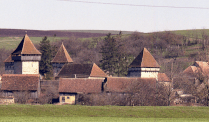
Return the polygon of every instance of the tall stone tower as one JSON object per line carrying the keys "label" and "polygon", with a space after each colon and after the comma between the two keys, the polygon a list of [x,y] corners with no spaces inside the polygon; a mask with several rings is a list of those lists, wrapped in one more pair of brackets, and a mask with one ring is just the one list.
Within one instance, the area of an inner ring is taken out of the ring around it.
{"label": "tall stone tower", "polygon": [[146,48],[144,48],[134,60],[130,65],[128,71],[128,77],[133,77],[150,78],[156,78],[157,81],[158,79],[158,74],[160,70],[160,66],[154,58]]}
{"label": "tall stone tower", "polygon": [[51,62],[52,62],[53,70],[53,75],[56,76],[57,76],[57,75],[63,66],[65,64],[69,63],[73,63],[73,61],[70,56],[65,47],[63,43],[62,43],[59,49],[54,58]]}
{"label": "tall stone tower", "polygon": [[19,45],[18,46],[11,54],[11,58],[13,61],[14,62],[13,65],[14,74],[39,74],[39,62],[41,59],[41,54],[35,47],[32,42],[29,38],[27,34],[23,37],[23,38]]}

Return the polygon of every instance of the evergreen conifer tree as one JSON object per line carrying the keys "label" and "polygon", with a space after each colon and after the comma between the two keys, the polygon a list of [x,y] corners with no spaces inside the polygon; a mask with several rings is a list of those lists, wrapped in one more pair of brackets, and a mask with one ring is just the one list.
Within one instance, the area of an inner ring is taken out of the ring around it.
{"label": "evergreen conifer tree", "polygon": [[40,67],[39,69],[41,74],[45,76],[46,79],[50,79],[50,77],[52,74],[52,67],[51,62],[53,53],[52,52],[53,50],[51,44],[50,46],[50,41],[46,39],[48,38],[46,36],[41,40],[43,41],[40,41],[39,45],[40,51],[42,54],[41,60],[40,63]]}
{"label": "evergreen conifer tree", "polygon": [[118,52],[116,40],[112,37],[111,38],[111,33],[109,33],[105,38],[103,41],[103,44],[101,48],[101,52],[100,52],[102,55],[102,60],[100,60],[102,69],[108,71],[109,71],[110,76],[111,75],[114,75],[116,67],[117,62],[118,62],[117,58]]}
{"label": "evergreen conifer tree", "polygon": [[126,54],[124,46],[124,42],[123,42],[121,37],[122,33],[120,31],[119,35],[116,36],[116,40],[114,37],[111,37],[111,33],[108,34],[103,41],[103,45],[101,47],[101,52],[100,52],[102,55],[102,60],[100,60],[100,65],[102,69],[109,72],[109,76],[110,75],[124,76],[127,75],[127,70],[128,64],[127,62],[128,58]]}

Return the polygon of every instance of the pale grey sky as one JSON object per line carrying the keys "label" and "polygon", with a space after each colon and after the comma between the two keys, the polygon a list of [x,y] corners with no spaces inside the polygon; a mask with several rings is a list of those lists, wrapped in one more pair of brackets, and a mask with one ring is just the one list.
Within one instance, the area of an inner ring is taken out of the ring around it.
{"label": "pale grey sky", "polygon": [[[170,30],[195,29],[209,28],[209,5],[209,0],[70,0],[66,1],[54,0],[0,0],[0,28],[24,29],[47,30],[114,30],[131,31],[148,32]],[[98,3],[84,3],[88,2],[115,3],[120,4],[148,5],[153,6],[164,6],[187,7],[197,7],[208,8],[208,9],[186,8],[178,8],[156,7],[133,6],[125,5],[97,4]]]}

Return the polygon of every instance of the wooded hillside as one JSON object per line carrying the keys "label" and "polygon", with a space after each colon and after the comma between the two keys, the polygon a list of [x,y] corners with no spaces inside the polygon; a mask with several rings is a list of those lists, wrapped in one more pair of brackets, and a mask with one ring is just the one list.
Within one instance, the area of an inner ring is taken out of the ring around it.
{"label": "wooded hillside", "polygon": [[[127,67],[131,61],[136,57],[141,50],[145,47],[149,50],[156,59],[161,66],[161,72],[165,72],[169,77],[173,77],[175,73],[176,74],[182,71],[187,67],[197,60],[202,61],[207,61],[208,39],[208,34],[209,36],[208,30],[192,30],[188,31],[172,31],[149,33],[143,33],[135,32],[131,34],[127,35],[122,32],[121,35],[112,35],[112,36],[120,47],[117,49],[123,52],[126,60]],[[76,63],[95,63],[101,65],[100,61],[101,59],[101,48],[104,43],[104,40],[107,34],[89,33],[78,33],[80,32],[73,33],[66,31],[60,32],[62,31],[33,31],[27,30],[27,32],[30,37],[37,36],[52,36],[61,37],[67,34],[69,38],[61,38],[55,41],[51,38],[49,38],[52,44],[59,48],[62,41],[70,55]],[[25,30],[18,30],[2,29],[0,32],[0,36],[22,36],[25,34]],[[1,48],[0,60],[1,72],[2,74],[4,69],[4,65],[3,61],[7,58],[12,51],[7,49]],[[36,44],[37,48],[39,49],[38,44]],[[174,66],[171,69],[171,64]],[[124,72],[120,76],[125,74]]]}

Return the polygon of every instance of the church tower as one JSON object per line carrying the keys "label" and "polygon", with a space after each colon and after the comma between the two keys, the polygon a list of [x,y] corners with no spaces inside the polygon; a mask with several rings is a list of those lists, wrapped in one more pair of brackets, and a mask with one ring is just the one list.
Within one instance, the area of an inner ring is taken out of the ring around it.
{"label": "church tower", "polygon": [[11,59],[13,62],[13,68],[14,74],[39,74],[39,62],[41,59],[41,54],[35,47],[32,42],[29,38],[27,34],[23,37],[23,39],[22,40],[18,46],[11,54]]}
{"label": "church tower", "polygon": [[150,78],[156,78],[158,81],[158,74],[160,70],[160,66],[154,58],[146,48],[144,48],[134,60],[129,66],[128,73],[128,77],[133,77]]}
{"label": "church tower", "polygon": [[70,56],[65,47],[63,43],[62,42],[61,46],[56,54],[54,58],[51,62],[52,62],[53,70],[53,75],[56,76],[57,76],[57,75],[63,66],[65,64],[69,63],[73,63],[73,61]]}

